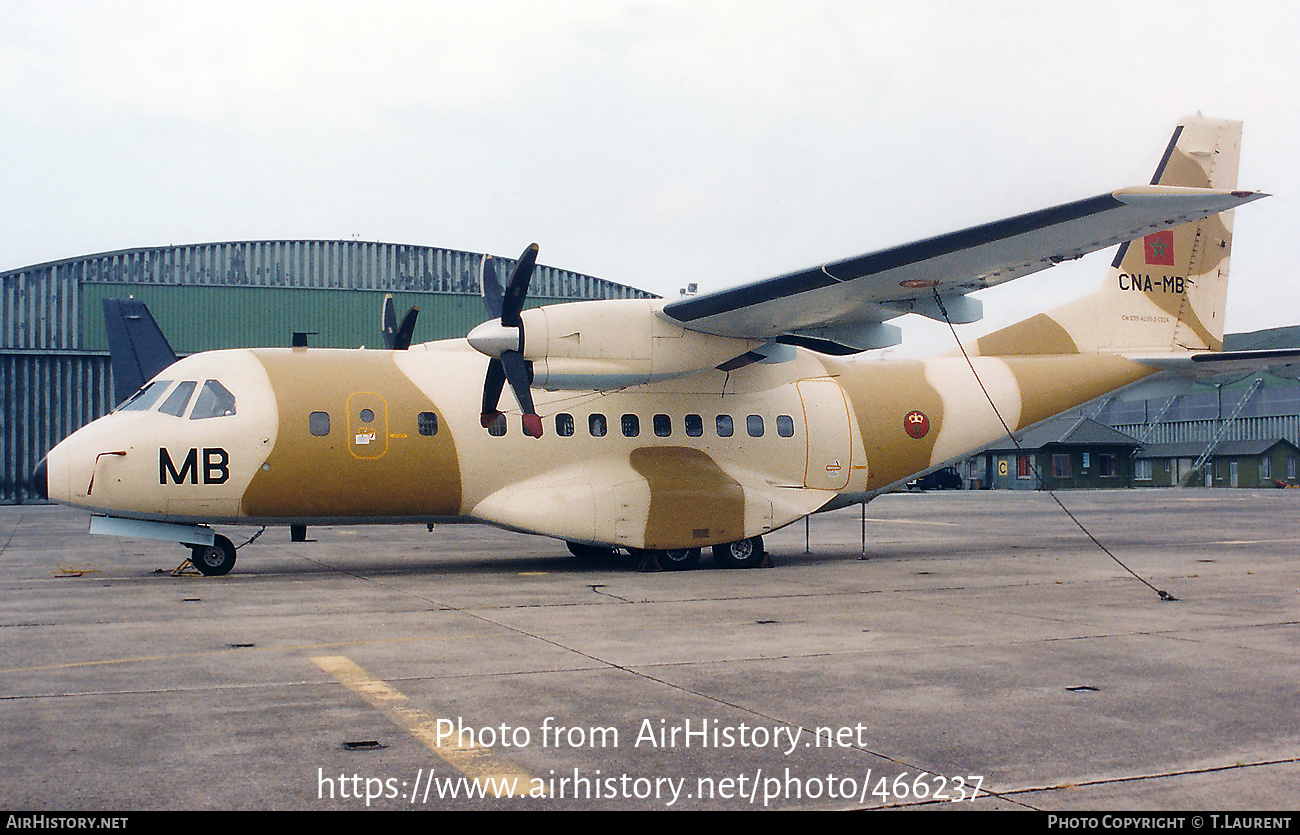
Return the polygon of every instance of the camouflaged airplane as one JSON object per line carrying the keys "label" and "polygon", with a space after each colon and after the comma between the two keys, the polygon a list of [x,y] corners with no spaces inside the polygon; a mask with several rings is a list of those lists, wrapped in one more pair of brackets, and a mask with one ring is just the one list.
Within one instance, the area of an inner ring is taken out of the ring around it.
{"label": "camouflaged airplane", "polygon": [[[224,575],[235,563],[236,548],[209,525],[291,525],[473,521],[563,539],[579,557],[633,551],[670,570],[694,567],[707,546],[720,566],[753,567],[762,559],[762,536],[812,513],[864,502],[1004,436],[1004,426],[1024,428],[1118,390],[1146,382],[1241,376],[1271,364],[1294,364],[1297,352],[1221,352],[1233,208],[1266,195],[1235,189],[1241,123],[1190,116],[1177,127],[1150,186],[1133,187],[722,291],[672,300],[594,300],[522,310],[538,247],[529,246],[502,287],[493,258],[483,258],[482,287],[491,320],[461,339],[408,346],[409,326],[390,350],[295,348],[211,351],[175,361],[110,414],[75,432],[51,451],[37,473],[51,499],[91,510],[93,532],[177,541],[192,548],[191,562],[206,575]],[[981,303],[967,295],[1119,243],[1102,288],[1083,298],[980,337],[963,352],[922,361],[886,361],[853,354],[898,343],[901,331],[886,321],[908,313],[964,324],[981,319]],[[508,381],[519,409],[502,415],[497,402]]]}

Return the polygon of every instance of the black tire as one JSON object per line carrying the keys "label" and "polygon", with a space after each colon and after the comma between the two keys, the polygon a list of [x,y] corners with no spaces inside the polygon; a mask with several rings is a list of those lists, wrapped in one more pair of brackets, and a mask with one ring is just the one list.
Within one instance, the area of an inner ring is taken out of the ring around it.
{"label": "black tire", "polygon": [[693,549],[682,549],[658,550],[654,552],[656,561],[661,569],[667,571],[677,571],[694,569],[698,566],[701,552],[699,548]]}
{"label": "black tire", "polygon": [[761,564],[764,554],[761,536],[756,536],[745,540],[713,546],[712,550],[715,563],[719,568],[752,568],[757,567]]}
{"label": "black tire", "polygon": [[581,560],[591,562],[606,561],[614,559],[617,554],[616,548],[581,544],[572,542],[566,542],[567,547],[574,556]]}
{"label": "black tire", "polygon": [[236,548],[229,539],[221,535],[215,535],[213,546],[192,545],[190,561],[199,572],[207,576],[222,576],[230,572],[236,563]]}

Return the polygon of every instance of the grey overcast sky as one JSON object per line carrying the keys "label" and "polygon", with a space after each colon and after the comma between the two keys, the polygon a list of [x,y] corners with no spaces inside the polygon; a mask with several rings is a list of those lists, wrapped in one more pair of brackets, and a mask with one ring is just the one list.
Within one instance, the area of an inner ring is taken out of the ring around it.
{"label": "grey overcast sky", "polygon": [[[1241,331],[1300,322],[1293,249],[1300,226],[1299,4],[1282,0],[1085,2],[736,2],[311,0],[193,1],[0,0],[0,269],[121,248],[242,239],[358,238],[514,255],[537,240],[543,262],[669,295],[692,281],[708,291],[1148,181],[1178,117],[1196,111],[1245,121],[1240,185],[1276,195],[1238,211],[1227,327]],[[966,329],[975,334],[1093,288],[1111,256],[1107,251],[985,293],[988,319]],[[944,349],[933,329],[908,327],[911,350]]]}

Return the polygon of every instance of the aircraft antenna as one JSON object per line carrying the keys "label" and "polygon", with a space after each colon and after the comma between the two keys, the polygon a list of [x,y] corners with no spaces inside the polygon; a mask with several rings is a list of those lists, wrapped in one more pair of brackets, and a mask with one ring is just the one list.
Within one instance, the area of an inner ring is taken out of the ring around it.
{"label": "aircraft antenna", "polygon": [[[1177,601],[1178,599],[1164,590],[1157,588],[1126,565],[1086,528],[1080,520],[1069,510],[1052,489],[1047,486],[1036,463],[1031,462],[1031,466],[1036,482],[1087,537],[1103,552],[1128,573],[1158,594],[1162,601]],[[1019,439],[1014,435],[984,384],[958,335],[936,286],[932,291],[939,311],[948,325],[961,352],[986,399],[1006,432],[1019,452],[1024,452]]]}

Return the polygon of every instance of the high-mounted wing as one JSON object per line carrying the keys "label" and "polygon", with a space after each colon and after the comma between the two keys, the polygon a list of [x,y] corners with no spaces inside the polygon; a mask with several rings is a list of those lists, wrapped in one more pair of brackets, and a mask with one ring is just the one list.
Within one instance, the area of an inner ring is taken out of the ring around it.
{"label": "high-mounted wing", "polygon": [[951,320],[960,324],[981,319],[981,303],[965,295],[1134,238],[1222,212],[1267,195],[1256,192],[1155,185],[1128,188],[1086,199],[712,293],[669,302],[663,308],[663,315],[691,330],[723,336],[774,339],[832,353],[848,353],[895,344],[902,338],[898,328],[883,322],[910,312],[938,319],[941,314],[933,294],[938,293]]}

